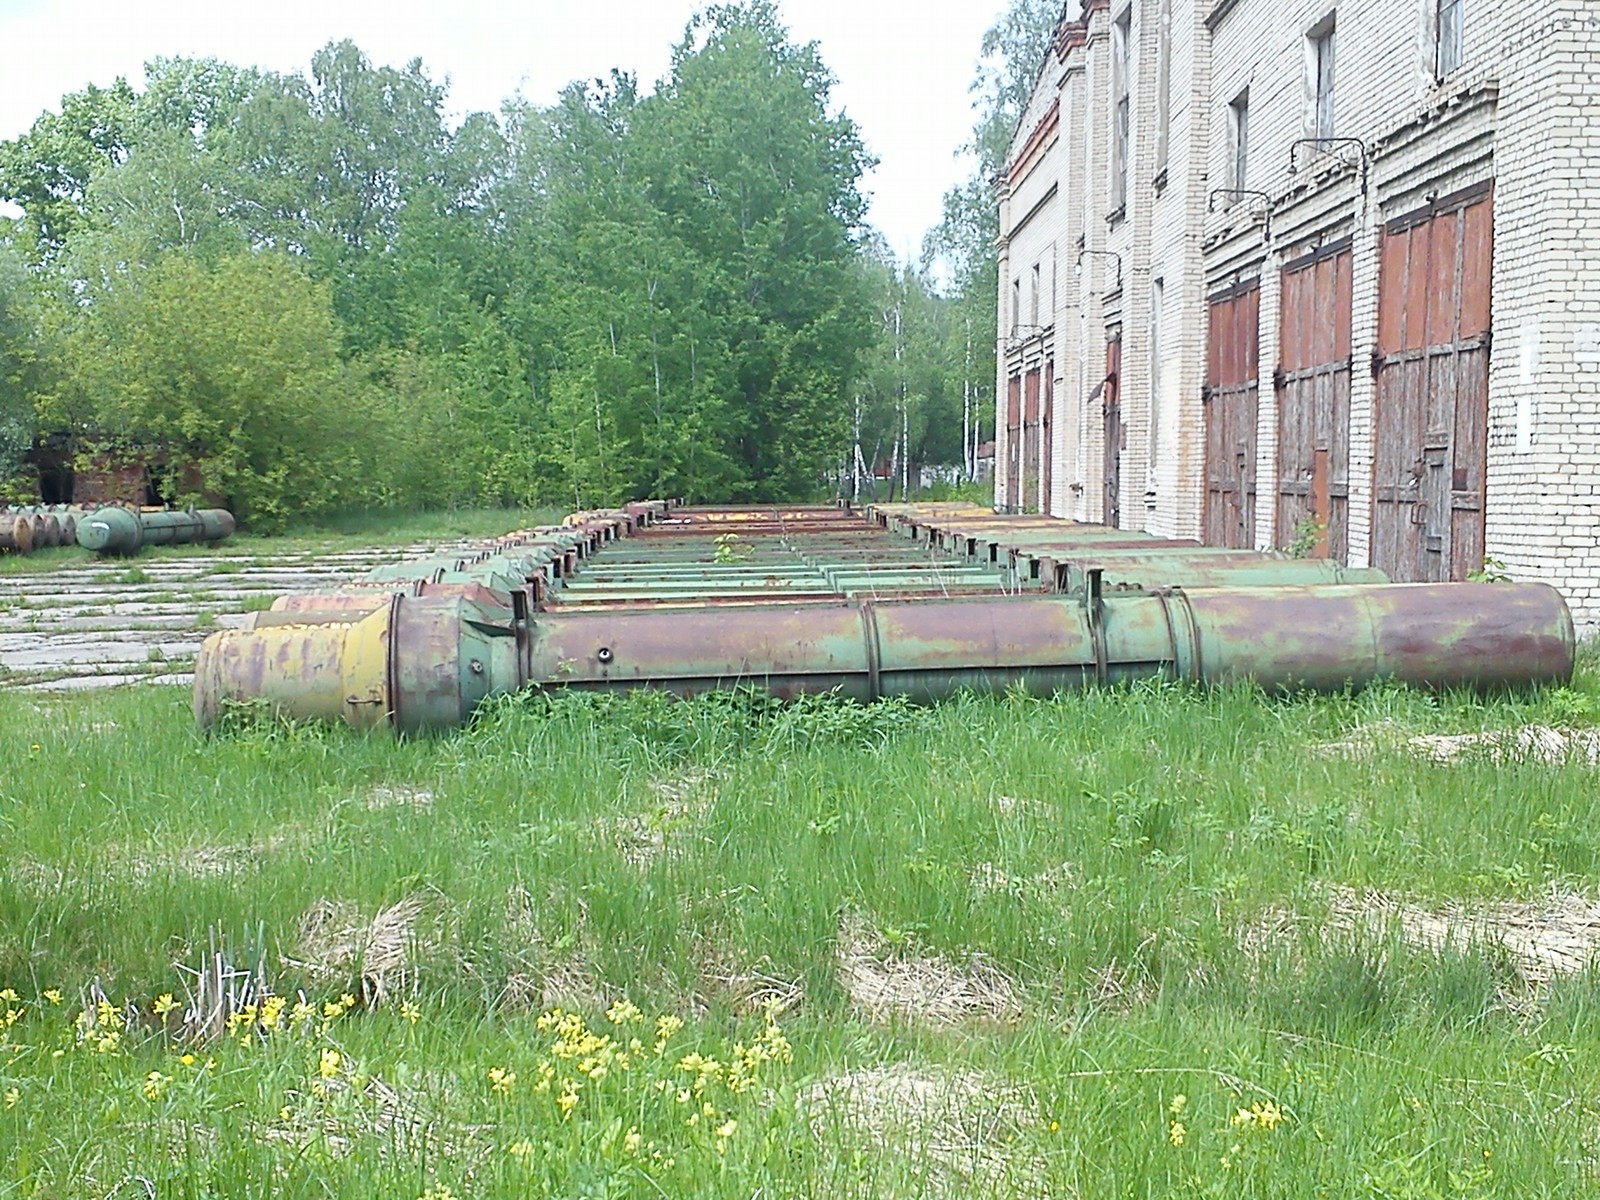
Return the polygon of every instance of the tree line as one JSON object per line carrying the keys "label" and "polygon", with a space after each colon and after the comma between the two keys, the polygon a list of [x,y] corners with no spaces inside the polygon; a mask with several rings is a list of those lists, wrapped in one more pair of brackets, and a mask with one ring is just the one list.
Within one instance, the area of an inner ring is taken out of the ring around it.
{"label": "tree line", "polygon": [[[23,211],[0,235],[0,474],[19,495],[30,487],[26,459],[44,445],[76,458],[159,450],[192,465],[166,486],[224,497],[261,529],[335,509],[543,503],[588,507],[651,494],[717,502],[798,499],[830,491],[864,464],[971,463],[980,418],[994,406],[993,222],[982,176],[953,196],[919,263],[898,263],[864,222],[863,174],[872,162],[857,126],[831,100],[833,81],[814,44],[793,43],[770,0],[711,6],[692,19],[663,79],[647,94],[629,74],[570,85],[550,107],[517,100],[449,126],[445,90],[417,59],[400,68],[376,65],[348,40],[318,50],[304,76],[203,59],[163,58],[147,63],[144,88],[86,86],[0,149],[0,194]],[[1002,91],[980,77],[980,122],[1004,123]]]}

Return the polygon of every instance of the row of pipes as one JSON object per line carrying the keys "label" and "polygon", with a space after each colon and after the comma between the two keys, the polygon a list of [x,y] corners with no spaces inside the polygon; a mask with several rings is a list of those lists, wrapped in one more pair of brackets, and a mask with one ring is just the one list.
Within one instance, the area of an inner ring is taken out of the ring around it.
{"label": "row of pipes", "polygon": [[233,705],[266,706],[284,715],[411,732],[460,726],[486,697],[527,688],[607,690],[654,687],[685,695],[742,685],[760,685],[781,696],[835,690],[864,701],[893,694],[931,702],[961,689],[1051,692],[1162,677],[1210,684],[1249,679],[1269,688],[1339,690],[1389,678],[1420,686],[1519,688],[1571,679],[1576,645],[1572,618],[1559,592],[1542,584],[1393,584],[1381,572],[1261,553],[1220,550],[1189,541],[1041,517],[1005,516],[972,505],[697,507],[650,501],[569,516],[561,526],[520,531],[480,547],[380,568],[334,592],[280,597],[270,610],[207,639],[197,662],[193,707],[201,726],[213,726]]}
{"label": "row of pipes", "polygon": [[62,505],[9,506],[0,511],[0,551],[26,555],[37,549],[76,545],[103,555],[129,555],[147,546],[221,541],[236,532],[233,514],[221,509],[193,510],[139,509],[122,506],[80,506]]}

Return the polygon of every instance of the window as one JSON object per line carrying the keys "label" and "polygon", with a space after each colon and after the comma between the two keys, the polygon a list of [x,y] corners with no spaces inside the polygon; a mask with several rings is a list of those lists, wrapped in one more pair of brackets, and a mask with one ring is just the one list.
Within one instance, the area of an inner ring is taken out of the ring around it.
{"label": "window", "polygon": [[1113,99],[1112,127],[1111,198],[1112,216],[1118,215],[1125,209],[1130,161],[1130,75],[1132,12],[1130,8],[1114,23],[1113,30],[1112,95]]}
{"label": "window", "polygon": [[1465,0],[1436,0],[1436,74],[1439,79],[1443,79],[1460,66],[1463,58],[1463,31]]}
{"label": "window", "polygon": [[1335,21],[1331,15],[1309,34],[1309,89],[1312,99],[1311,136],[1318,138],[1331,138],[1334,134]]}
{"label": "window", "polygon": [[1031,281],[1030,312],[1031,312],[1030,323],[1036,327],[1040,325],[1041,263],[1035,263],[1032,268]]}
{"label": "window", "polygon": [[1021,302],[1021,279],[1013,279],[1010,327],[1013,335],[1017,334],[1020,324]]}
{"label": "window", "polygon": [[1231,150],[1231,165],[1228,174],[1231,188],[1242,189],[1247,188],[1249,144],[1249,89],[1245,88],[1229,106],[1229,143]]}
{"label": "window", "polygon": [[1149,331],[1150,335],[1149,460],[1147,491],[1153,491],[1160,458],[1160,428],[1163,361],[1162,331],[1164,302],[1164,278],[1155,278],[1152,286]]}
{"label": "window", "polygon": [[1158,0],[1156,82],[1157,102],[1154,166],[1158,183],[1164,180],[1168,164],[1171,116],[1170,110],[1171,72],[1171,0]]}

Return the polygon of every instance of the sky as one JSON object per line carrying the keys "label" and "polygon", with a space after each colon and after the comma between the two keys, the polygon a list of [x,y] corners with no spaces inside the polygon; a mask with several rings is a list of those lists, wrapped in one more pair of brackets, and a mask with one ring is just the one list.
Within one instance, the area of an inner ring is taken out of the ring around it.
{"label": "sky", "polygon": [[[519,93],[535,104],[550,103],[568,81],[606,76],[613,67],[634,71],[646,87],[663,75],[689,17],[701,4],[693,0],[287,0],[251,5],[207,0],[0,0],[0,141],[23,134],[45,109],[59,110],[60,96],[90,83],[105,86],[120,74],[142,88],[142,63],[155,56],[206,56],[283,72],[308,72],[312,52],[330,41],[350,37],[375,63],[399,65],[420,56],[433,79],[450,81],[447,105],[453,119],[476,110],[497,110],[504,99]],[[1004,8],[1004,0],[781,0],[781,10],[795,41],[815,40],[838,81],[833,100],[856,121],[879,164],[863,182],[870,197],[869,220],[902,258],[918,253],[923,233],[939,220],[943,192],[966,176],[972,164],[956,155],[974,123],[969,90],[982,34]]]}

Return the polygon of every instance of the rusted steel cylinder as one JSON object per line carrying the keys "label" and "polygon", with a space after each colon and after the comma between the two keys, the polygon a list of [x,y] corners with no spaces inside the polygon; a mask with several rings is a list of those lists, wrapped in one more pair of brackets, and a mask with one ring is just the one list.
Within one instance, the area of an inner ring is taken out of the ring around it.
{"label": "rusted steel cylinder", "polygon": [[45,548],[54,548],[63,545],[62,527],[58,518],[53,513],[37,513],[33,518],[34,526],[34,545],[36,549]]}
{"label": "rusted steel cylinder", "polygon": [[1388,679],[1424,686],[1525,686],[1571,679],[1576,634],[1561,594],[1544,584],[1318,585],[1103,594],[1096,578],[1081,596],[889,600],[719,608],[713,617],[702,607],[540,613],[526,619],[507,605],[459,596],[403,597],[359,620],[217,633],[204,643],[196,669],[195,713],[202,726],[212,724],[230,701],[264,700],[291,716],[339,719],[364,727],[388,721],[402,731],[459,725],[484,696],[524,687],[620,690],[651,686],[686,695],[748,683],[785,695],[834,690],[865,700],[893,694],[931,701],[965,688],[992,691],[1019,685],[1042,693],[1157,677],[1206,683],[1252,680],[1269,689],[1340,689]]}
{"label": "rusted steel cylinder", "polygon": [[235,522],[231,513],[221,509],[172,511],[139,511],[117,506],[99,508],[77,522],[77,541],[80,546],[100,554],[115,555],[134,554],[147,545],[170,545],[220,541],[235,533]]}
{"label": "rusted steel cylinder", "polygon": [[30,554],[34,548],[34,526],[32,518],[25,515],[8,516],[4,520],[0,520],[0,550],[20,554]]}
{"label": "rusted steel cylinder", "polygon": [[302,614],[306,621],[247,630],[227,630],[209,636],[197,657],[193,699],[196,720],[204,729],[214,726],[232,707],[262,705],[282,716],[344,722],[360,729],[388,725],[404,734],[459,726],[487,695],[516,688],[518,635],[510,608],[461,596],[411,597],[395,595],[381,608],[353,621],[340,614]]}

